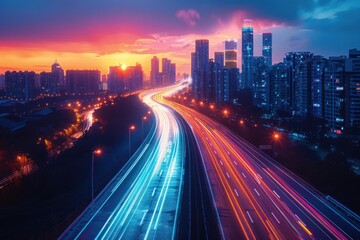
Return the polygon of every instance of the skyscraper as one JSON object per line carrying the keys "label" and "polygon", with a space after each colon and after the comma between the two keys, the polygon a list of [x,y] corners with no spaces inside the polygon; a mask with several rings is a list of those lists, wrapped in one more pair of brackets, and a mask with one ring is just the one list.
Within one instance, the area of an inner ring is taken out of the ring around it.
{"label": "skyscraper", "polygon": [[96,70],[67,70],[66,72],[67,86],[68,93],[82,94],[97,93],[99,92],[100,75],[100,71]]}
{"label": "skyscraper", "polygon": [[325,101],[324,108],[324,116],[327,126],[332,134],[336,135],[344,133],[345,127],[345,76],[345,58],[347,58],[343,56],[341,57],[330,57],[325,67],[324,72],[324,97]]}
{"label": "skyscraper", "polygon": [[162,84],[165,85],[170,85],[171,81],[170,79],[171,75],[171,60],[166,58],[162,58]]}
{"label": "skyscraper", "polygon": [[291,90],[290,86],[291,76],[290,78],[291,73],[290,66],[283,63],[279,63],[272,66],[270,76],[270,107],[272,112],[277,115],[282,115],[282,113],[287,114],[291,114]]}
{"label": "skyscraper", "polygon": [[229,40],[225,41],[225,67],[229,69],[236,68],[237,68],[237,41],[235,40]]}
{"label": "skyscraper", "polygon": [[64,70],[63,70],[60,65],[56,60],[55,62],[51,68],[52,77],[53,77],[54,84],[58,86],[57,88],[62,89],[64,89],[66,85],[65,80],[64,74]]}
{"label": "skyscraper", "polygon": [[253,51],[253,28],[251,25],[252,20],[244,20],[244,25],[242,29],[242,75],[241,88],[249,88],[251,89],[253,85],[253,79],[252,69],[253,69],[251,65],[252,63]]}
{"label": "skyscraper", "polygon": [[204,99],[205,95],[205,91],[206,83],[205,85],[206,72],[206,68],[208,63],[209,57],[209,40],[204,39],[200,39],[195,41],[195,51],[194,55],[192,59],[193,60],[192,64],[193,68],[194,66],[192,74],[193,78],[193,83],[192,85],[195,97],[198,99]]}
{"label": "skyscraper", "polygon": [[176,81],[176,65],[175,63],[171,63],[170,68],[170,84],[174,84]]}
{"label": "skyscraper", "polygon": [[356,134],[360,134],[360,51],[356,49],[351,49],[349,52],[349,58],[346,59],[345,66],[345,76],[347,85],[345,86],[346,96],[346,113],[345,124],[348,133]]}
{"label": "skyscraper", "polygon": [[21,71],[18,72],[14,71],[13,72],[7,71],[5,74],[5,87],[6,95],[9,97],[18,99],[23,100],[27,100],[32,98],[35,97],[35,72]]}
{"label": "skyscraper", "polygon": [[108,88],[109,92],[114,93],[121,93],[125,91],[125,79],[124,72],[121,68],[120,66],[110,66],[109,68],[109,72],[107,80],[108,80]]}
{"label": "skyscraper", "polygon": [[312,57],[310,71],[311,69],[311,77],[310,81],[311,87],[310,85],[311,97],[310,112],[312,116],[319,119],[324,117],[324,71],[327,60],[322,56],[317,55]]}
{"label": "skyscraper", "polygon": [[291,104],[292,114],[300,116],[307,116],[308,111],[310,102],[308,100],[310,97],[310,71],[308,63],[312,56],[312,53],[308,52],[287,52],[284,61],[285,64],[290,67],[290,73]]}
{"label": "skyscraper", "polygon": [[262,36],[262,45],[263,43],[262,52],[262,56],[265,57],[266,61],[266,64],[270,66],[272,65],[272,33],[263,33]]}
{"label": "skyscraper", "polygon": [[161,80],[159,64],[159,60],[155,55],[151,60],[151,65],[150,78],[151,84],[153,87],[157,87],[162,85]]}
{"label": "skyscraper", "polygon": [[265,57],[259,56],[257,57],[253,57],[253,61],[252,65],[254,69],[253,70],[253,105],[266,110],[269,109],[269,95],[270,91],[269,86],[269,70],[270,66],[267,64],[267,60]]}
{"label": "skyscraper", "polygon": [[214,59],[217,64],[220,64],[218,65],[222,68],[224,65],[224,52],[215,52],[214,55]]}

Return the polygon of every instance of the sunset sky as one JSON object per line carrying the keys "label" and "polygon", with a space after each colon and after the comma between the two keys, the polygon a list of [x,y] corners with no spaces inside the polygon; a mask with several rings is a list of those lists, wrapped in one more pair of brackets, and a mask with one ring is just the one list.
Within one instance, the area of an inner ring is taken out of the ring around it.
{"label": "sunset sky", "polygon": [[309,51],[326,56],[337,55],[346,55],[350,48],[360,48],[360,31],[353,31],[360,27],[360,0],[354,0],[243,0],[231,1],[227,0],[119,0],[0,0],[0,73],[10,70],[33,70],[37,72],[48,70],[56,58],[64,69],[99,69],[106,74],[109,66],[121,64],[132,65],[138,62],[142,64],[146,75],[148,76],[150,60],[154,55],[171,58],[177,65],[178,72],[188,72],[190,67],[190,53],[194,48],[194,40],[200,38],[210,39],[210,50],[213,57],[213,51],[221,51],[224,47],[223,41],[229,38],[241,39],[241,27],[244,19],[252,19],[255,33],[255,55],[261,55],[261,32],[273,32],[273,50],[274,62],[280,62],[287,51]]}

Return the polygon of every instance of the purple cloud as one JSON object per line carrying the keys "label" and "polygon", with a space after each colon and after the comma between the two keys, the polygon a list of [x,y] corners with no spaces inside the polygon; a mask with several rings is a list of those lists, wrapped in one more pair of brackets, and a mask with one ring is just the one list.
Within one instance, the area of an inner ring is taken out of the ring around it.
{"label": "purple cloud", "polygon": [[177,10],[176,17],[183,21],[190,26],[192,26],[192,27],[196,25],[196,21],[200,19],[200,15],[196,10],[192,9],[184,10],[183,9],[178,11]]}

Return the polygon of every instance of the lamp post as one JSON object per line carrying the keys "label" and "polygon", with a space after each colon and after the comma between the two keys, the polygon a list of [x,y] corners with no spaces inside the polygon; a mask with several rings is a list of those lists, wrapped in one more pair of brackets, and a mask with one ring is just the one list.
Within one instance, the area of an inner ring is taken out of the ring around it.
{"label": "lamp post", "polygon": [[91,172],[91,185],[92,199],[92,203],[94,199],[94,161],[95,155],[100,155],[102,153],[101,149],[97,149],[93,151],[92,152],[92,157]]}
{"label": "lamp post", "polygon": [[131,125],[129,128],[129,159],[131,156],[131,131],[134,131],[135,129],[135,125]]}
{"label": "lamp post", "polygon": [[143,134],[144,136],[144,121],[148,120],[147,119],[147,116],[144,116],[142,119],[142,141],[144,139]]}

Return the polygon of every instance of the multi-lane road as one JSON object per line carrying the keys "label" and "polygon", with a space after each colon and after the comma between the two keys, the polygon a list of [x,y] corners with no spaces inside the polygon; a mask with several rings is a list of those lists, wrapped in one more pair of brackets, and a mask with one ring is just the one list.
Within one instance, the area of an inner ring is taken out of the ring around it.
{"label": "multi-lane road", "polygon": [[[151,108],[156,120],[156,124],[141,146],[122,169],[94,200],[60,237],[60,239],[173,239],[179,236],[187,236],[191,238],[198,236],[209,235],[216,236],[216,222],[211,215],[211,203],[206,199],[202,201],[200,193],[194,194],[190,186],[194,184],[194,187],[199,186],[189,175],[191,165],[185,163],[185,159],[190,157],[189,152],[194,149],[195,144],[191,142],[191,146],[185,132],[191,132],[185,129],[186,125],[176,113],[156,102],[152,99],[155,93],[160,95],[174,91],[170,88],[154,91],[149,91],[142,94],[141,98]],[[192,216],[199,220],[193,229],[187,224],[191,224]],[[183,198],[197,200],[192,204],[184,204]],[[209,214],[201,210],[210,208]],[[211,224],[215,226],[210,229],[205,228]]]}
{"label": "multi-lane road", "polygon": [[194,239],[360,239],[359,223],[340,212],[320,193],[255,147],[237,136],[228,129],[196,111],[166,99],[165,96],[173,93],[187,85],[178,85],[165,89],[144,92],[141,96],[144,102],[151,107],[156,119],[155,127],[126,165],[63,234],[60,239]]}
{"label": "multi-lane road", "polygon": [[356,239],[360,238],[359,224],[337,210],[325,197],[292,173],[288,171],[258,149],[237,136],[225,127],[205,116],[189,108],[162,98],[158,98],[159,102],[171,108],[182,116],[192,129],[202,156],[203,164],[208,176],[209,187],[213,194],[216,210],[219,216],[218,221],[223,237],[229,239]]}

